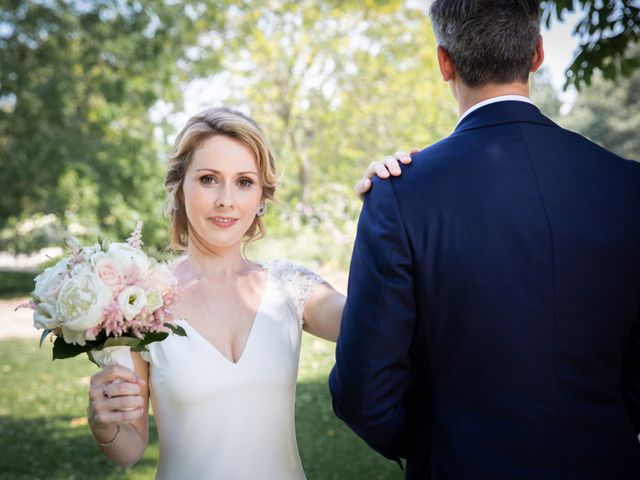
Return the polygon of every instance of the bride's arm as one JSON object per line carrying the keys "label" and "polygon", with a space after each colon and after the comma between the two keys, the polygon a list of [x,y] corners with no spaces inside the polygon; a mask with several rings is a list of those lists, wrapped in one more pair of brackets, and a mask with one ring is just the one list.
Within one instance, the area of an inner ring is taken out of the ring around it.
{"label": "bride's arm", "polygon": [[[303,318],[304,318],[304,330],[311,334],[336,343],[339,331],[342,313],[346,299],[344,295],[338,292],[325,282],[316,286],[313,292],[305,302]],[[383,160],[370,163],[364,175],[355,185],[355,192],[362,200],[371,187],[371,178],[377,176],[383,179],[402,174],[400,164],[407,165],[412,161],[411,155],[419,150],[413,148],[410,152],[398,151],[391,156],[387,156]]]}
{"label": "bride's arm", "polygon": [[315,288],[305,303],[303,315],[304,323],[304,330],[311,334],[336,343],[338,335],[342,313],[346,298],[345,296],[337,291],[327,283],[320,283]]}
{"label": "bride's arm", "polygon": [[114,366],[104,369],[92,376],[89,393],[88,422],[96,443],[106,456],[119,465],[129,467],[135,464],[142,456],[148,443],[148,410],[149,400],[148,377],[148,363],[143,360],[138,353],[132,353],[134,364],[134,372],[122,366]]}

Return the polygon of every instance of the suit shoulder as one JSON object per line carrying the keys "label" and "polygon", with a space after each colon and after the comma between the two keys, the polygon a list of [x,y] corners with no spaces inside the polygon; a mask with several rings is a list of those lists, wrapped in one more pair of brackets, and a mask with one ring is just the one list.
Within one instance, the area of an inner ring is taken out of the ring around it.
{"label": "suit shoulder", "polygon": [[560,131],[570,138],[574,141],[583,145],[587,148],[591,148],[595,152],[600,155],[608,157],[615,161],[622,162],[639,171],[640,173],[640,164],[639,159],[627,159],[613,152],[598,144],[581,134],[572,130],[559,127]]}

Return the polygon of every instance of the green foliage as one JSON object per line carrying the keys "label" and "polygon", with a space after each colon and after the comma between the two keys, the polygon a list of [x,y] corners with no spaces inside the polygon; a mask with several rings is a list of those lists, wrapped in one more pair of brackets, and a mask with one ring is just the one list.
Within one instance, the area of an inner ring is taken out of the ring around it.
{"label": "green foliage", "polygon": [[[161,159],[166,147],[156,140],[156,125],[150,121],[149,110],[160,100],[179,103],[181,85],[194,71],[190,55],[214,68],[217,63],[210,49],[199,43],[203,28],[214,29],[221,20],[217,8],[201,9],[199,1],[171,2],[156,0],[114,2],[107,0],[87,2],[75,0],[54,0],[45,2],[5,1],[0,17],[0,247],[25,252],[49,242],[59,243],[61,236],[73,234],[90,241],[103,234],[118,239],[130,232],[139,218],[145,219],[145,242],[160,249],[167,243],[166,226],[161,214],[162,182],[164,170]],[[26,240],[15,230],[44,215],[53,216],[45,233],[33,232]]]}
{"label": "green foliage", "polygon": [[[640,89],[640,69],[631,76],[614,81],[605,79],[600,75],[595,76],[591,85],[581,91],[569,114],[561,120],[563,125],[584,135],[593,141],[623,157],[634,160],[640,160],[640,138],[637,134],[640,130],[640,98],[637,93]],[[635,52],[640,52],[640,48],[636,48]]]}
{"label": "green foliage", "polygon": [[[223,69],[226,73],[225,87],[231,92],[225,103],[245,106],[264,127],[273,144],[282,178],[280,197],[286,207],[280,217],[271,215],[270,230],[277,235],[331,232],[332,239],[352,237],[352,226],[360,206],[351,189],[369,162],[401,148],[422,147],[449,132],[455,122],[454,101],[436,74],[434,43],[424,11],[410,9],[402,0],[328,1],[259,0],[226,2],[213,0],[171,1],[54,0],[45,2],[10,2],[0,13],[0,248],[24,253],[49,245],[60,245],[63,238],[71,234],[90,244],[102,238],[121,241],[141,218],[145,221],[143,238],[150,253],[157,256],[167,244],[167,221],[162,217],[164,158],[168,149],[168,116],[159,119],[151,111],[179,112],[183,84],[196,76],[211,76]],[[306,256],[313,259],[322,257],[320,240],[314,242],[319,248]],[[339,255],[347,256],[346,241],[339,240]]]}
{"label": "green foliage", "polygon": [[552,83],[551,79],[551,75],[549,71],[543,68],[531,76],[531,86],[530,91],[532,100],[544,114],[554,120],[558,119],[560,115],[560,110],[562,105],[558,93]]}
{"label": "green foliage", "polygon": [[403,2],[372,3],[368,8],[335,2],[296,1],[282,2],[263,0],[239,8],[227,26],[225,44],[228,48],[223,60],[224,81],[230,93],[223,102],[245,107],[265,129],[274,149],[277,167],[282,176],[279,196],[285,206],[278,215],[269,214],[266,219],[269,232],[280,240],[279,245],[289,258],[323,262],[335,260],[343,267],[348,261],[360,202],[353,193],[353,185],[363,174],[368,164],[400,149],[422,148],[448,134],[455,126],[456,112],[454,99],[438,75],[435,53],[436,47],[425,11],[410,8]]}
{"label": "green foliage", "polygon": [[[86,411],[89,377],[97,371],[95,366],[82,357],[51,363],[51,344],[47,341],[40,350],[36,340],[0,340],[0,380],[3,389],[0,398],[0,480],[48,478],[53,480],[84,479],[153,479],[159,452],[155,423],[151,417],[149,445],[142,459],[132,469],[124,469],[113,464],[98,450],[90,436],[86,422]],[[296,428],[301,457],[308,478],[315,480],[391,480],[404,478],[398,466],[374,453],[333,415],[327,384],[327,376],[333,362],[334,345],[304,334],[301,355],[299,381],[296,398]]]}
{"label": "green foliage", "polygon": [[574,32],[581,38],[577,56],[566,72],[567,79],[565,86],[573,85],[580,89],[590,84],[596,71],[600,71],[607,80],[629,75],[640,66],[640,57],[637,49],[632,48],[640,39],[640,2],[620,0],[595,1],[573,0],[543,0],[541,4],[543,21],[548,27],[554,21],[562,20],[566,13],[575,11],[580,12],[580,18]]}
{"label": "green foliage", "polygon": [[34,272],[26,271],[0,271],[0,298],[11,298],[28,295],[34,288],[34,278],[36,274]]}

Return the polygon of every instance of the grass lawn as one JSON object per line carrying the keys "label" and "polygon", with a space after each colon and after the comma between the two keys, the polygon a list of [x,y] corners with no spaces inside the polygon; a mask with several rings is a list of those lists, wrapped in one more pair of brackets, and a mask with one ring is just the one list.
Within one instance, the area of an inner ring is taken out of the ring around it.
{"label": "grass lawn", "polygon": [[[9,339],[0,341],[0,464],[0,479],[153,479],[158,455],[158,443],[152,418],[150,433],[150,444],[144,456],[133,468],[125,470],[110,463],[93,444],[86,423],[87,390],[90,377],[97,369],[84,357],[52,363],[49,341],[39,350],[36,340]],[[333,345],[304,334],[297,399],[297,429],[300,452],[308,479],[386,480],[401,479],[403,475],[398,466],[373,452],[333,416],[326,379],[333,360]]]}

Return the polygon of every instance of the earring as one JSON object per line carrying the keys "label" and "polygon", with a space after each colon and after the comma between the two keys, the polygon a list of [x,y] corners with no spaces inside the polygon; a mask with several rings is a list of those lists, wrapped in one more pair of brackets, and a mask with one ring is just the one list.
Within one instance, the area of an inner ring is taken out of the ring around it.
{"label": "earring", "polygon": [[266,208],[266,206],[265,204],[261,204],[257,211],[256,210],[256,215],[259,216],[263,216],[265,212]]}

